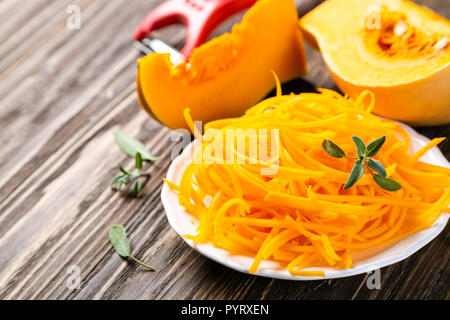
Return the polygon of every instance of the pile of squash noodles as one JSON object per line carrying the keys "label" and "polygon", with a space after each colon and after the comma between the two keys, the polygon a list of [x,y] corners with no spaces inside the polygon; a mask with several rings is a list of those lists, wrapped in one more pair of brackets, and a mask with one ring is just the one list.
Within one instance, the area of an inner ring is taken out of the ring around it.
{"label": "pile of squash noodles", "polygon": [[[247,146],[243,154],[233,149],[235,159],[246,159],[244,163],[219,161],[218,154],[204,152],[216,139],[206,140],[194,125],[187,108],[184,115],[198,140],[203,140],[196,156],[201,153],[201,161],[192,161],[184,172],[179,185],[166,180],[171,190],[178,193],[179,204],[184,207],[186,212],[198,219],[197,234],[184,236],[198,243],[210,243],[231,253],[254,257],[249,273],[255,273],[263,260],[274,261],[287,268],[292,275],[307,276],[324,276],[323,266],[338,269],[352,268],[352,255],[365,249],[388,246],[414,233],[431,226],[441,214],[449,212],[450,194],[450,169],[421,162],[419,158],[444,139],[435,139],[414,154],[410,154],[410,140],[406,131],[397,123],[378,118],[370,113],[375,102],[372,93],[366,90],[355,101],[330,90],[321,89],[318,93],[307,93],[283,95],[278,83],[277,96],[265,100],[252,107],[241,117],[213,121],[205,125],[205,131],[212,129],[222,134],[225,146],[226,129],[278,129],[277,161],[250,158]],[[394,192],[385,191],[376,184],[367,170],[356,184],[347,190],[343,190],[355,160],[331,158],[322,148],[322,141],[327,138],[341,147],[347,155],[357,157],[356,148],[352,140],[353,135],[361,137],[366,144],[382,136],[386,136],[386,142],[375,157],[385,166],[388,176],[401,183],[402,188]],[[261,175],[261,169],[277,165],[272,175]]]}

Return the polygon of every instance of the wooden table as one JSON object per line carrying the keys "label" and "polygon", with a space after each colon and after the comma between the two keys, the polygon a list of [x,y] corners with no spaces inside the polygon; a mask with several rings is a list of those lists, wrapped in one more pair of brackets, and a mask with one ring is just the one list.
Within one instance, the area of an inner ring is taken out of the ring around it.
{"label": "wooden table", "polygon": [[[435,299],[449,298],[450,269],[449,264],[449,232],[448,228],[436,239],[410,258],[381,270],[381,290],[369,290],[366,285],[367,274],[335,280],[302,282],[274,280],[235,272],[200,255],[185,244],[169,227],[160,199],[162,180],[170,164],[170,132],[140,110],[136,97],[134,83],[138,53],[132,46],[132,32],[143,17],[161,1],[143,0],[1,0],[0,5],[0,129],[0,298],[7,299],[366,299],[418,298]],[[117,171],[117,164],[120,160],[126,167],[132,167],[132,160],[125,157],[114,143],[113,130],[118,128],[137,138],[162,159],[146,168],[153,176],[138,200],[112,192],[108,184]],[[110,225],[121,223],[127,228],[135,255],[155,267],[158,272],[152,273],[121,259],[111,248],[107,235]],[[335,88],[319,54],[308,49],[310,73],[305,79],[319,87]],[[66,29],[67,7],[74,4],[82,9],[81,30]],[[181,27],[172,27],[157,35],[180,48],[185,33]],[[450,6],[446,0],[419,1],[433,8],[450,19]],[[449,125],[437,128],[419,128],[427,137],[450,136]],[[77,269],[82,280],[80,288],[69,289],[67,285]],[[236,16],[217,30],[215,35],[227,30],[241,16]],[[300,12],[310,9],[313,0],[299,5]],[[450,146],[448,142],[440,146],[450,159]]]}

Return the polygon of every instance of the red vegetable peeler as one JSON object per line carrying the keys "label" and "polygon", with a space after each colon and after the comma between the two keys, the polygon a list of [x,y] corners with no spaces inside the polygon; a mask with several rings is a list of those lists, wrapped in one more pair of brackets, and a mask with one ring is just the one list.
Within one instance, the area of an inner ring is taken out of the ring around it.
{"label": "red vegetable peeler", "polygon": [[181,52],[187,60],[194,48],[202,44],[209,34],[222,22],[232,15],[252,6],[258,0],[169,0],[158,7],[153,11],[141,22],[134,35],[137,47],[146,54],[154,51],[174,53],[174,49],[165,44],[161,41],[154,39],[153,40],[145,39],[152,31],[175,23],[181,23],[186,25],[187,29],[187,36],[186,43]]}

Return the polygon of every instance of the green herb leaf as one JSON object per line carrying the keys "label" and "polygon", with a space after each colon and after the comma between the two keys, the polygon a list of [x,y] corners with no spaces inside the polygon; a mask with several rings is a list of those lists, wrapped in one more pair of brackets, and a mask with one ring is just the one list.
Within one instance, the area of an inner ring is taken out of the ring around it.
{"label": "green herb leaf", "polygon": [[159,159],[159,157],[153,157],[143,144],[139,141],[126,135],[123,131],[118,130],[114,132],[115,141],[123,152],[129,156],[135,158],[136,153],[140,153],[143,160],[150,161],[155,161]]}
{"label": "green herb leaf", "polygon": [[[322,144],[324,150],[330,155],[337,158],[345,157],[349,159],[353,159],[357,160],[346,183],[343,188],[345,190],[353,186],[363,175],[365,166],[366,165],[369,172],[373,177],[374,181],[382,188],[389,191],[395,191],[402,188],[401,184],[394,180],[386,177],[386,171],[383,165],[377,160],[368,157],[376,155],[384,144],[386,137],[384,136],[373,141],[366,147],[362,139],[354,135],[352,138],[357,147],[358,158],[346,156],[343,150],[335,144],[326,138]],[[377,174],[374,174],[370,169],[376,170]]]}
{"label": "green herb leaf", "polygon": [[360,138],[356,136],[352,136],[352,138],[355,143],[357,147],[357,151],[358,155],[360,158],[365,156],[367,151],[364,143],[361,138]]}
{"label": "green herb leaf", "polygon": [[125,170],[121,164],[122,163],[119,163],[119,167],[118,165],[120,171],[126,176],[132,176],[132,174]]}
{"label": "green herb leaf", "polygon": [[141,170],[143,166],[143,164],[142,157],[140,152],[137,152],[135,156],[135,168],[139,170]]}
{"label": "green herb leaf", "polygon": [[109,238],[112,245],[115,251],[123,258],[130,259],[134,261],[140,265],[154,272],[153,268],[143,263],[131,255],[131,250],[128,238],[125,230],[123,226],[119,225],[114,225],[109,231]]}
{"label": "green herb leaf", "polygon": [[387,137],[383,136],[375,140],[368,144],[367,149],[367,155],[368,157],[372,157],[376,155],[379,151],[383,145]]}
{"label": "green herb leaf", "polygon": [[345,156],[345,152],[343,150],[330,140],[329,139],[325,139],[322,144],[324,150],[330,155],[336,158],[342,158]]}
{"label": "green herb leaf", "polygon": [[373,176],[374,181],[382,188],[388,191],[396,191],[402,188],[401,184],[394,180],[390,178],[383,179],[380,175],[376,174]]}
{"label": "green herb leaf", "polygon": [[134,183],[133,189],[133,193],[134,197],[137,197],[138,195],[142,189],[142,182],[140,180],[136,180]]}
{"label": "green herb leaf", "polygon": [[367,166],[373,169],[384,179],[386,179],[386,171],[383,165],[378,160],[367,158],[369,159],[366,159]]}
{"label": "green herb leaf", "polygon": [[131,254],[131,250],[129,242],[124,227],[120,225],[114,225],[109,231],[109,238],[114,249],[120,256],[124,258],[128,258]]}
{"label": "green herb leaf", "polygon": [[130,181],[130,177],[127,175],[120,175],[113,179],[111,183],[111,187],[114,187],[112,186],[116,185],[116,190],[120,190],[121,189],[123,185],[128,185]]}
{"label": "green herb leaf", "polygon": [[343,188],[344,190],[348,189],[354,185],[362,176],[364,172],[364,167],[362,159],[356,161],[354,166],[352,170],[349,178]]}
{"label": "green herb leaf", "polygon": [[120,182],[120,180],[124,177],[121,175],[116,177],[111,181],[110,187],[111,186],[113,186]]}

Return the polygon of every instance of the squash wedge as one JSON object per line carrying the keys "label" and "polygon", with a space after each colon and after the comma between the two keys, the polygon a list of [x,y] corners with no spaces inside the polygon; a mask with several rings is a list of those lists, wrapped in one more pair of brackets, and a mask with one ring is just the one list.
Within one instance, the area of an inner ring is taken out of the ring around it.
{"label": "squash wedge", "polygon": [[375,97],[374,112],[381,116],[410,123],[414,125],[436,125],[450,123],[450,22],[431,11],[406,0],[327,0],[300,20],[300,26],[307,41],[320,50],[332,76],[339,88],[351,97],[356,98],[364,90],[371,90]]}
{"label": "squash wedge", "polygon": [[175,65],[171,62],[169,54],[153,53],[138,60],[137,91],[141,107],[169,128],[187,128],[183,115],[183,109],[190,108],[193,120],[206,122],[216,119],[238,116],[268,94],[274,86],[272,71],[276,73],[282,82],[301,76],[306,72],[305,56],[301,32],[298,26],[298,14],[293,0],[260,0],[247,12],[240,24],[236,24],[231,31],[216,38],[195,49],[188,62],[183,61]]}

